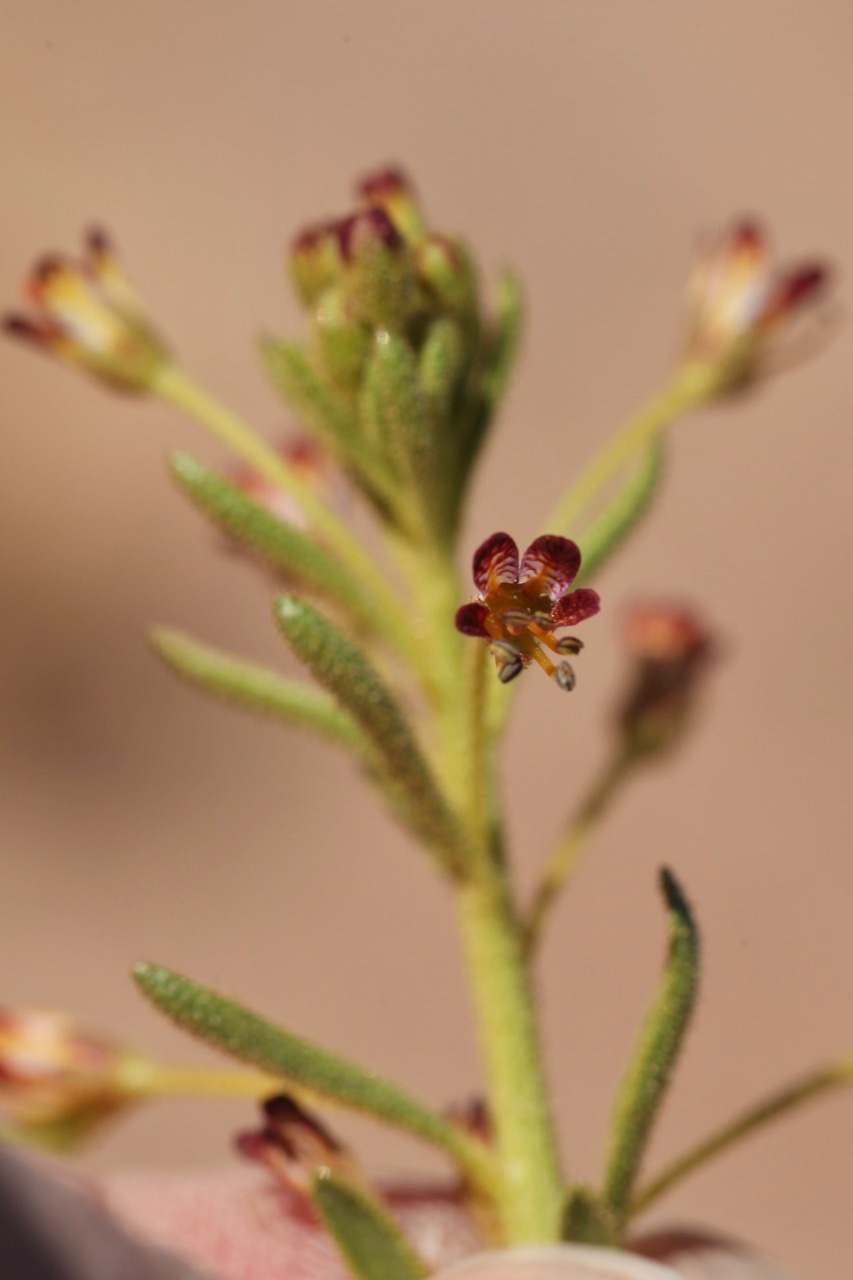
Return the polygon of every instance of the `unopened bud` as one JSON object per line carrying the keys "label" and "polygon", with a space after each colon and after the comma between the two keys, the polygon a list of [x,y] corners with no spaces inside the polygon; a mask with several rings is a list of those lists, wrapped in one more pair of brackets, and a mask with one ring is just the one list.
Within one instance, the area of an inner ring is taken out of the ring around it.
{"label": "unopened bud", "polygon": [[769,240],[765,230],[753,220],[742,220],[701,246],[688,287],[685,347],[682,356],[683,367],[704,373],[713,383],[717,396],[741,391],[766,374],[811,352],[817,339],[820,314],[817,308],[825,296],[830,274],[822,262],[808,262],[781,270],[773,263]]}
{"label": "unopened bud", "polygon": [[618,724],[630,750],[637,755],[646,755],[667,751],[676,744],[691,721],[708,664],[714,655],[715,647],[711,635],[696,614],[684,607],[654,604],[636,607],[629,616],[625,629],[625,644],[632,666],[629,687],[618,714]]}
{"label": "unopened bud", "polygon": [[400,331],[411,313],[416,297],[416,276],[411,252],[386,212],[379,207],[371,207],[347,218],[338,224],[338,237],[344,265],[344,284],[345,296],[356,318],[370,327]]}
{"label": "unopened bud", "polygon": [[354,317],[341,287],[333,287],[326,290],[317,300],[312,320],[313,336],[319,363],[335,385],[346,391],[356,390],[359,385],[370,346],[370,334],[368,329]]}
{"label": "unopened bud", "polygon": [[358,192],[368,206],[381,209],[386,213],[402,236],[411,244],[416,244],[424,238],[425,226],[413,187],[405,173],[399,167],[389,167],[365,177],[358,187]]}
{"label": "unopened bud", "polygon": [[416,259],[418,277],[437,305],[439,311],[462,317],[469,317],[476,314],[478,306],[477,276],[472,258],[462,243],[442,235],[430,234],[418,245]]}
{"label": "unopened bud", "polygon": [[138,394],[154,390],[158,374],[170,361],[169,349],[150,323],[127,277],[119,266],[105,232],[94,229],[87,234],[80,262],[59,256],[46,257],[37,264],[27,281],[26,291],[35,308],[33,315],[8,314],[3,321],[6,332],[85,370],[114,389]]}
{"label": "unopened bud", "polygon": [[306,228],[294,240],[290,252],[289,265],[291,277],[302,302],[307,306],[313,306],[320,296],[341,277],[341,253],[337,222],[330,221]]}
{"label": "unopened bud", "polygon": [[84,1031],[66,1015],[56,1012],[27,1009],[0,1011],[0,1114],[17,1129],[34,1140],[53,1142],[70,1141],[83,1135],[130,1100],[121,1083],[121,1072],[130,1055],[110,1041]]}

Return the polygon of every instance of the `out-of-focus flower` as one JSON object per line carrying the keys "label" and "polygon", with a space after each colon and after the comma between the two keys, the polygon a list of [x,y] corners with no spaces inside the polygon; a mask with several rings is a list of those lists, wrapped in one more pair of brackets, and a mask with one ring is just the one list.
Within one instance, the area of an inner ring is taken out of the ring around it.
{"label": "out-of-focus flower", "polygon": [[119,1082],[121,1067],[127,1060],[127,1052],[111,1042],[88,1033],[62,1013],[21,1008],[0,1011],[0,1115],[20,1131],[36,1140],[41,1138],[49,1144],[69,1142],[81,1136],[128,1101],[128,1095]]}
{"label": "out-of-focus flower", "polygon": [[763,228],[752,220],[742,220],[701,246],[688,287],[685,347],[682,356],[683,363],[713,369],[718,395],[743,390],[763,375],[808,352],[817,333],[817,303],[824,297],[830,275],[824,263],[808,262],[781,269],[773,263],[769,240]]}
{"label": "out-of-focus flower", "polygon": [[95,229],[85,235],[83,255],[79,263],[58,255],[45,257],[35,266],[24,288],[35,309],[34,314],[9,314],[2,321],[7,332],[80,367],[112,387],[127,392],[142,393],[152,389],[159,371],[170,362],[169,350],[149,322],[130,283],[117,262],[105,232]]}
{"label": "out-of-focus flower", "polygon": [[712,635],[695,612],[683,606],[655,603],[636,606],[628,616],[625,627],[625,645],[632,667],[628,689],[618,713],[619,729],[631,751],[638,755],[647,755],[667,750],[675,745],[691,722],[704,676],[717,651]]}
{"label": "out-of-focus flower", "polygon": [[473,579],[480,593],[480,600],[462,606],[456,613],[456,626],[461,633],[489,639],[501,682],[509,682],[534,660],[566,691],[574,688],[575,674],[567,661],[554,662],[545,649],[561,659],[579,652],[583,644],[572,635],[558,639],[552,633],[558,628],[573,626],[600,611],[599,595],[588,587],[570,591],[581,564],[581,553],[574,541],[555,535],[542,535],[528,547],[519,563],[519,548],[509,534],[501,531],[490,536],[475,552],[473,560]]}
{"label": "out-of-focus flower", "polygon": [[262,1128],[237,1135],[236,1146],[242,1155],[265,1166],[281,1184],[301,1195],[309,1196],[314,1178],[324,1170],[332,1171],[352,1183],[366,1187],[365,1179],[357,1164],[342,1145],[316,1117],[301,1107],[288,1095],[281,1093],[263,1102],[264,1123]]}

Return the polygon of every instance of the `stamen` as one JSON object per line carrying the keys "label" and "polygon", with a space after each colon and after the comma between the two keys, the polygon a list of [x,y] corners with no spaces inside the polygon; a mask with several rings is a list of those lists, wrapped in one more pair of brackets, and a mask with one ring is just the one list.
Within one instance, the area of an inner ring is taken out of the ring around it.
{"label": "stamen", "polygon": [[572,667],[566,662],[562,662],[556,669],[555,674],[555,678],[558,685],[564,691],[569,692],[574,689],[576,682],[576,676]]}
{"label": "stamen", "polygon": [[561,662],[557,668],[553,677],[564,691],[568,694],[573,690],[578,679],[573,670],[567,662]]}
{"label": "stamen", "polygon": [[575,636],[566,636],[561,638],[557,641],[556,652],[562,655],[569,655],[573,656],[579,654],[583,648],[583,642]]}
{"label": "stamen", "polygon": [[541,648],[537,645],[534,649],[534,655],[535,659],[549,677],[554,677],[556,669],[554,665]]}
{"label": "stamen", "polygon": [[523,668],[524,663],[522,655],[511,643],[500,640],[494,640],[490,646],[490,650],[495,658],[498,669],[498,676],[501,682],[505,684],[516,678]]}
{"label": "stamen", "polygon": [[520,673],[523,667],[520,657],[515,660],[502,663],[498,668],[498,677],[501,683],[507,684],[516,678]]}
{"label": "stamen", "polygon": [[521,630],[527,629],[531,620],[531,615],[525,611],[516,609],[505,610],[501,615],[501,620],[505,627]]}

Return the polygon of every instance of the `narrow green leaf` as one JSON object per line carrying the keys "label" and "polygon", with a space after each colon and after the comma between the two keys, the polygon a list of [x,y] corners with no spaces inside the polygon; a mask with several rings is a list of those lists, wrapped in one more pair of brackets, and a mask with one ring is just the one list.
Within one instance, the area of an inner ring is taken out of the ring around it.
{"label": "narrow green leaf", "polygon": [[458,825],[450,813],[418,745],[408,721],[393,695],[363,653],[349,638],[313,607],[292,596],[283,596],[276,602],[275,614],[279,627],[296,654],[351,715],[374,745],[390,777],[396,780],[408,795],[412,817],[439,860],[448,871],[459,872],[461,843]]}
{"label": "narrow green leaf", "polygon": [[505,271],[500,278],[498,284],[497,315],[490,334],[486,373],[482,385],[482,394],[491,415],[498,406],[505,392],[519,348],[523,318],[523,297],[519,283],[513,272]]}
{"label": "narrow green leaf", "polygon": [[575,586],[584,585],[591,582],[648,513],[659,490],[665,469],[666,443],[665,438],[659,438],[649,445],[634,467],[628,480],[590,526],[585,529],[578,540],[583,552],[583,561]]}
{"label": "narrow green leaf", "polygon": [[366,495],[376,502],[382,511],[393,510],[393,483],[378,458],[361,435],[356,417],[318,375],[301,348],[296,344],[264,337],[260,344],[261,357],[271,380],[304,425],[313,431],[339,460]]}
{"label": "narrow green leaf", "polygon": [[397,1225],[376,1201],[332,1172],[326,1171],[315,1178],[312,1189],[312,1200],[320,1218],[336,1241],[354,1276],[359,1280],[422,1280],[427,1274],[427,1267],[415,1252]]}
{"label": "narrow green leaf", "polygon": [[180,676],[194,686],[221,700],[296,727],[309,729],[332,743],[345,747],[355,756],[370,778],[383,794],[392,812],[406,827],[420,834],[417,822],[412,816],[409,797],[387,773],[373,746],[349,714],[327,693],[304,683],[288,680],[274,672],[203,644],[176,630],[157,628],[149,636],[154,651]]}
{"label": "narrow green leaf", "polygon": [[360,415],[369,438],[375,440],[388,464],[399,477],[423,482],[428,473],[432,427],[425,399],[420,387],[415,355],[405,339],[383,331],[376,337],[367,366],[359,401]]}
{"label": "narrow green leaf", "polygon": [[182,632],[166,628],[156,628],[149,636],[154,652],[176,673],[193,685],[219,699],[297,727],[307,727],[327,739],[363,754],[366,746],[363,734],[351,717],[337,705],[330,695],[304,683],[289,680],[266,668],[234,657],[226,652],[198,642]]}
{"label": "narrow green leaf", "polygon": [[369,1072],[274,1025],[247,1008],[167,968],[141,961],[133,967],[133,977],[144,994],[180,1027],[209,1044],[281,1080],[298,1098],[336,1104],[364,1113],[414,1135],[444,1151],[481,1187],[490,1185],[493,1176],[491,1159],[487,1151],[449,1122],[374,1073]]}
{"label": "narrow green leaf", "polygon": [[455,523],[473,469],[504,396],[518,349],[523,317],[521,292],[515,277],[506,271],[499,280],[497,314],[481,335],[477,368],[468,381],[465,406],[460,415],[458,430],[458,460],[455,470],[455,488],[450,506]]}
{"label": "narrow green leaf", "polygon": [[173,478],[198,509],[208,516],[227,534],[263,558],[265,562],[291,580],[340,606],[362,627],[367,627],[372,633],[381,632],[381,622],[369,608],[365,592],[338,560],[296,527],[282,521],[246,496],[243,492],[187,455],[178,453],[169,462]]}
{"label": "narrow green leaf", "polygon": [[666,908],[670,938],[668,958],[663,976],[647,1015],[616,1101],[602,1199],[620,1225],[627,1219],[634,1186],[651,1133],[685,1038],[698,993],[700,952],[698,934],[691,910],[674,876],[665,867],[659,875]]}
{"label": "narrow green leaf", "polygon": [[450,317],[441,316],[431,323],[420,349],[418,357],[418,374],[421,388],[431,412],[435,427],[449,423],[466,359],[465,343],[459,323]]}

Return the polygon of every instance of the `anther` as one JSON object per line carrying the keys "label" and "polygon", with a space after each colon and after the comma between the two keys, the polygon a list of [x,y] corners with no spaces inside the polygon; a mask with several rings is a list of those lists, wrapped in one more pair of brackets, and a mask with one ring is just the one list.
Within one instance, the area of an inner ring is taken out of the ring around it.
{"label": "anther", "polygon": [[556,652],[561,655],[577,655],[583,648],[583,642],[579,639],[573,636],[566,636],[559,639],[557,643]]}
{"label": "anther", "polygon": [[574,689],[576,682],[575,672],[567,662],[562,662],[557,667],[555,673],[555,678],[558,685],[564,691],[569,692]]}

